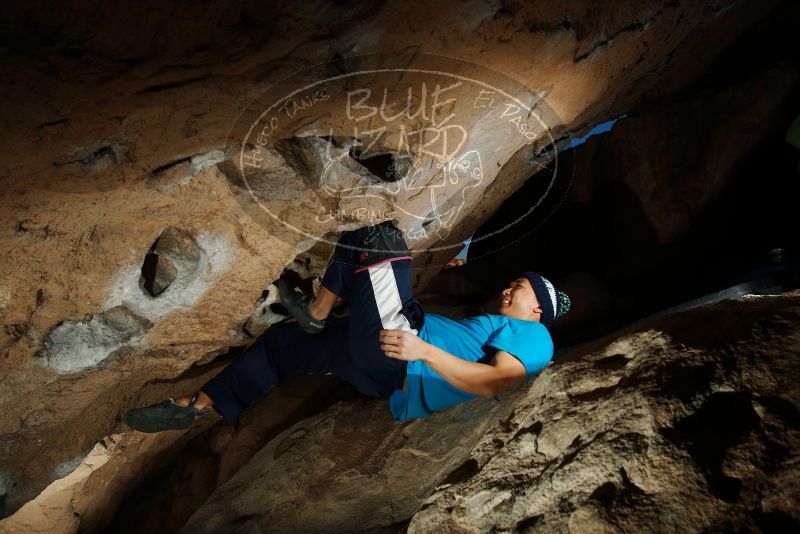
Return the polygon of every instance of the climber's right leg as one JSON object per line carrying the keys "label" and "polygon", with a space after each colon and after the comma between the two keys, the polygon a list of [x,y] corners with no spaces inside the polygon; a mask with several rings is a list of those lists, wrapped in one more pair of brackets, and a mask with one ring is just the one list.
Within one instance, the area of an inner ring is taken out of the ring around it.
{"label": "climber's right leg", "polygon": [[234,421],[253,403],[267,393],[271,387],[292,374],[336,374],[340,368],[337,348],[340,344],[349,342],[348,317],[333,318],[320,335],[308,336],[296,322],[282,323],[272,326],[255,343],[210,381],[199,389],[213,401],[213,408],[227,421]]}
{"label": "climber's right leg", "polygon": [[137,430],[148,432],[188,428],[210,406],[227,421],[236,420],[249,406],[268,392],[270,388],[291,374],[334,374],[346,380],[358,382],[360,371],[350,364],[350,359],[342,351],[342,347],[349,347],[349,317],[332,318],[323,333],[313,336],[307,335],[297,323],[283,323],[272,326],[252,345],[235,359],[196,393],[194,405],[184,406],[185,398],[173,399],[151,406],[130,410],[124,417],[125,423]]}

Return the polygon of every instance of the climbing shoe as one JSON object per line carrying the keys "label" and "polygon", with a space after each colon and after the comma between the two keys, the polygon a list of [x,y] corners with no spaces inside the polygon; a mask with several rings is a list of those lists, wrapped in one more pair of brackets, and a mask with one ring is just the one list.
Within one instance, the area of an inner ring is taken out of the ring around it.
{"label": "climbing shoe", "polygon": [[287,280],[281,279],[276,282],[279,293],[281,303],[296,320],[303,330],[310,334],[318,334],[322,332],[326,324],[326,320],[318,320],[311,315],[310,306],[312,298],[305,294],[296,290]]}
{"label": "climbing shoe", "polygon": [[130,410],[124,415],[123,420],[127,425],[135,430],[148,433],[190,428],[197,418],[208,413],[209,408],[198,410],[195,406],[198,397],[194,394],[188,406],[183,406],[175,403],[175,399],[171,398],[158,404]]}
{"label": "climbing shoe", "polygon": [[401,232],[390,220],[379,224],[364,228],[362,245],[366,250],[360,251],[358,255],[360,267],[367,267],[391,259],[403,257],[410,258],[411,254]]}

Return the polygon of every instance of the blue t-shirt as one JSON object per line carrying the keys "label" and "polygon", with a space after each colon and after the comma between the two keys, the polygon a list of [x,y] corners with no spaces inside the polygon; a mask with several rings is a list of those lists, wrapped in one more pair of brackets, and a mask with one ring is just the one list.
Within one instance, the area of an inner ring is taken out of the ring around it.
{"label": "blue t-shirt", "polygon": [[[539,371],[549,363],[553,354],[553,341],[547,329],[542,323],[489,314],[465,318],[457,321],[437,314],[426,313],[424,323],[418,334],[421,339],[465,360],[490,364],[496,350],[503,350],[518,358],[524,366],[528,376]],[[458,389],[450,384],[423,361],[408,361],[407,374],[407,391],[395,390],[389,400],[390,409],[395,419],[399,421],[427,416],[436,411],[479,396]]]}

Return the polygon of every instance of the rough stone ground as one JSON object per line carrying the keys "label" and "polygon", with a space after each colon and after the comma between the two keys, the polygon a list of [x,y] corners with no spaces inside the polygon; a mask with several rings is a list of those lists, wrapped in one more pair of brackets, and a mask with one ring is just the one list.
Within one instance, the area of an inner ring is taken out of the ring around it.
{"label": "rough stone ground", "polygon": [[647,322],[603,347],[599,342],[570,356],[537,379],[510,419],[488,433],[470,457],[475,469],[459,483],[438,489],[412,521],[408,532],[452,531],[475,532],[535,531],[610,532],[640,531],[765,530],[799,525],[800,481],[800,294],[784,297],[746,297]]}
{"label": "rough stone ground", "polygon": [[409,532],[504,532],[521,531],[620,532],[643,531],[668,532],[797,530],[800,514],[800,292],[774,297],[746,297],[647,320],[570,352],[524,385],[498,399],[477,399],[422,420],[393,425],[384,402],[367,401],[339,404],[317,416],[301,422],[277,436],[194,514],[181,532],[397,532],[407,527]]}

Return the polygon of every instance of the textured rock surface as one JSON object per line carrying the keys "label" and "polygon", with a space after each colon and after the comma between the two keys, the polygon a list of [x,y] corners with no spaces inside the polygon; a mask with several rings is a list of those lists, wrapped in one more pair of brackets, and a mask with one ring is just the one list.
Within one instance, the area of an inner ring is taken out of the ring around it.
{"label": "textured rock surface", "polygon": [[550,531],[595,532],[738,530],[796,529],[800,521],[800,463],[800,292],[780,297],[748,297],[647,320],[590,345],[575,349],[518,389],[496,400],[478,399],[419,421],[393,425],[383,402],[373,400],[342,404],[292,427],[271,441],[191,518],[182,532],[335,532],[395,532],[407,526],[409,532],[479,532]]}
{"label": "textured rock surface", "polygon": [[250,529],[254,532],[295,532],[299,530],[323,532],[380,531],[392,532],[399,529],[420,506],[424,497],[442,480],[461,465],[468,453],[495,419],[507,416],[512,404],[493,401],[472,402],[420,421],[399,425],[393,421],[386,402],[369,399],[339,404],[314,417],[304,420],[276,437],[227,483],[220,487],[190,519],[181,532],[222,532],[240,528]]}
{"label": "textured rock surface", "polygon": [[161,467],[134,489],[121,504],[107,530],[116,534],[148,532],[153,534],[177,532],[214,490],[229,479],[276,435],[305,418],[315,415],[339,401],[360,396],[352,387],[330,376],[299,375],[289,377],[248,410],[236,424],[219,424],[193,438],[172,463]]}
{"label": "textured rock surface", "polygon": [[[38,495],[10,516],[0,521],[0,531],[4,534],[32,533],[55,534],[97,530],[108,524],[114,515],[118,505],[130,490],[153,473],[174,461],[174,457],[194,437],[216,422],[210,418],[201,422],[188,432],[177,431],[154,434],[131,432],[121,424],[89,449],[81,451],[57,466],[49,476],[47,487]],[[141,403],[149,403],[168,395],[175,384],[166,382],[143,387]],[[74,427],[69,420],[57,429],[64,450],[71,450],[71,441],[79,441],[74,437],[81,435],[82,429]],[[197,387],[209,378],[220,366],[207,366],[204,373],[194,373],[195,376],[185,376],[181,382],[189,387]],[[109,409],[114,409],[114,401],[93,406],[93,414],[103,418]],[[0,481],[7,489],[13,482],[2,471]],[[120,381],[122,388],[126,382]]]}
{"label": "textured rock surface", "polygon": [[[260,1],[231,6],[228,2],[133,3],[121,8],[76,0],[54,8],[36,3],[20,4],[3,12],[3,105],[0,111],[0,156],[3,162],[0,193],[0,310],[3,326],[0,339],[0,412],[13,415],[0,419],[1,501],[7,514],[29,501],[103,437],[112,434],[126,409],[190,390],[194,381],[180,379],[196,363],[209,361],[231,346],[245,344],[250,338],[243,325],[255,314],[263,315],[262,293],[298,255],[314,244],[256,220],[241,206],[223,147],[235,116],[270,84],[307,66],[340,56],[390,50],[437,53],[486,64],[513,77],[530,90],[546,93],[549,106],[561,117],[561,131],[582,129],[626,110],[662,78],[671,82],[658,91],[666,96],[681,86],[680,79],[697,73],[740,32],[769,11],[776,2],[732,2],[719,7],[714,1],[646,2],[588,7],[583,1],[534,4],[396,2],[267,4]],[[489,186],[460,213],[449,244],[465,239],[530,173],[531,146],[516,146],[487,134],[480,149],[502,155],[486,176]],[[181,230],[196,245],[157,269],[158,282],[149,294],[141,287],[142,267],[152,246],[168,227]],[[274,157],[287,183],[304,185],[316,180],[306,152],[289,148]],[[319,209],[318,197],[288,187],[276,193],[275,203],[300,220]],[[423,270],[416,282],[422,287],[457,250],[414,258]],[[116,330],[98,318],[123,305],[143,328]],[[319,274],[329,250],[322,247],[313,254],[313,273]],[[48,359],[47,339],[68,350]],[[340,230],[332,223],[323,232]]]}
{"label": "textured rock surface", "polygon": [[108,357],[113,357],[114,351],[131,342],[132,339],[145,333],[153,325],[148,321],[138,316],[123,305],[118,305],[86,320],[77,322],[65,321],[51,331],[44,341],[44,348],[38,356],[46,360],[46,364],[58,372],[66,373],[105,363]]}
{"label": "textured rock surface", "polygon": [[489,431],[470,456],[475,470],[455,484],[437,489],[410,523],[409,532],[457,531],[462,532],[560,531],[583,532],[680,531],[795,531],[800,523],[800,388],[800,294],[788,297],[748,297],[645,322],[603,347],[608,339],[578,350],[544,371],[514,408],[513,416]]}

